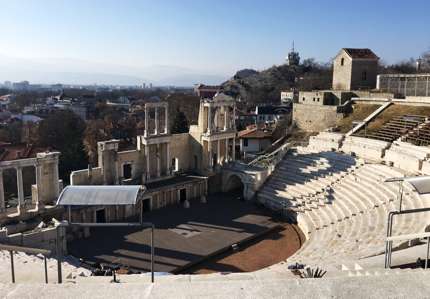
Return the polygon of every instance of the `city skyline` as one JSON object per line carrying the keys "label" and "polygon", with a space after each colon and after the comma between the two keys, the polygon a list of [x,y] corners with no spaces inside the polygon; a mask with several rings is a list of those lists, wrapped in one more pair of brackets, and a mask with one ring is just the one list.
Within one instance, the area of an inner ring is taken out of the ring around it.
{"label": "city skyline", "polygon": [[329,62],[340,47],[370,47],[387,63],[394,63],[412,57],[416,58],[430,47],[430,40],[426,37],[427,12],[430,4],[425,1],[412,1],[405,4],[392,5],[389,1],[362,1],[358,10],[353,2],[327,1],[323,3],[282,1],[236,1],[232,3],[225,1],[212,2],[208,1],[109,1],[49,1],[0,1],[0,30],[3,42],[0,51],[0,81],[9,80],[13,81],[26,80],[37,83],[99,83],[136,84],[142,82],[151,82],[162,85],[189,85],[197,80],[215,84],[230,77],[238,70],[245,68],[262,69],[283,63],[293,41],[302,58],[313,58],[321,62]]}

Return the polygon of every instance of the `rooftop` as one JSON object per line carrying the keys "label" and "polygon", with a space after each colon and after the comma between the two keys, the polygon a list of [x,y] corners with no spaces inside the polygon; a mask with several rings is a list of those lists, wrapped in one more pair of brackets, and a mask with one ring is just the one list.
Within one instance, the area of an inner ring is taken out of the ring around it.
{"label": "rooftop", "polygon": [[343,49],[351,58],[356,59],[374,59],[378,60],[379,58],[373,51],[367,48],[343,48]]}
{"label": "rooftop", "polygon": [[251,126],[246,129],[238,132],[238,138],[258,139],[272,138],[272,131],[270,130],[259,128],[258,128],[255,126]]}

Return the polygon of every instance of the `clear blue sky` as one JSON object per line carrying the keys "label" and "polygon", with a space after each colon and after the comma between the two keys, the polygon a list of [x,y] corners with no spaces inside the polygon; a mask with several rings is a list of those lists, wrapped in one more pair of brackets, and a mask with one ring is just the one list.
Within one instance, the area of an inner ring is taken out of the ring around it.
{"label": "clear blue sky", "polygon": [[392,62],[416,56],[430,48],[430,1],[362,0],[358,1],[258,0],[157,0],[151,1],[135,0],[0,0],[0,55],[28,58],[69,58],[101,63],[138,67],[153,65],[164,65],[185,67],[220,74],[228,74],[244,67],[262,68],[282,63],[294,40],[302,58],[313,57],[320,61],[328,61],[342,47],[370,47],[385,61]]}

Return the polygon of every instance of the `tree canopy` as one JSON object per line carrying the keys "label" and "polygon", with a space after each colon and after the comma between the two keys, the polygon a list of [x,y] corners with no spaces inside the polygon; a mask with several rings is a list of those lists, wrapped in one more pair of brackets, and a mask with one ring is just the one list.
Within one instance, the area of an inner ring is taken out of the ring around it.
{"label": "tree canopy", "polygon": [[73,170],[84,168],[87,166],[87,157],[84,150],[83,140],[83,136],[85,128],[85,122],[71,111],[64,110],[52,114],[41,122],[39,126],[39,137],[38,139],[41,146],[48,147],[61,152],[59,168],[60,176],[63,180],[68,181],[70,173]]}
{"label": "tree canopy", "polygon": [[178,109],[176,111],[173,121],[171,129],[171,133],[175,134],[178,133],[187,133],[189,130],[189,124],[187,119],[184,113]]}

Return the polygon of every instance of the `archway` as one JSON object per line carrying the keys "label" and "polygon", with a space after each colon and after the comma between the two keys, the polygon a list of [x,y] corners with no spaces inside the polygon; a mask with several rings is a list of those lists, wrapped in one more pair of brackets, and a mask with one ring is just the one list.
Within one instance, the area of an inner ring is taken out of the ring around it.
{"label": "archway", "polygon": [[241,179],[238,175],[232,174],[228,179],[224,190],[230,194],[235,197],[239,197],[240,199],[244,199],[244,185]]}

